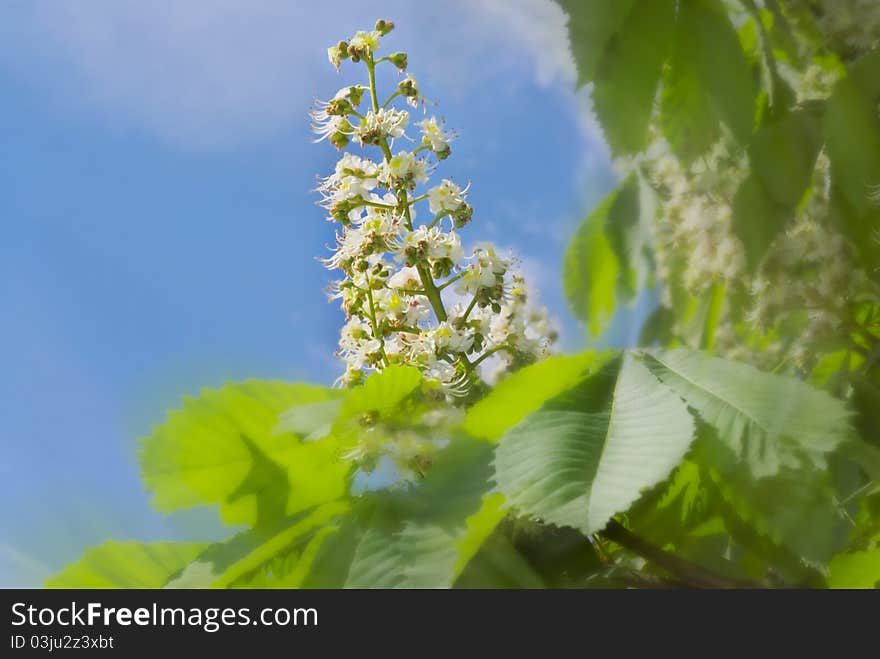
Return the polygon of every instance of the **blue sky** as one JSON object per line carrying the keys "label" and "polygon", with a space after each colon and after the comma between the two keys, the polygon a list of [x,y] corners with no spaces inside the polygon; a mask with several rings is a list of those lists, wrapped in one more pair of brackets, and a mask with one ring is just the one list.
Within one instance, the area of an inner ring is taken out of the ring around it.
{"label": "blue sky", "polygon": [[582,330],[569,318],[560,292],[560,261],[566,242],[585,212],[614,182],[604,146],[589,115],[585,93],[576,93],[563,13],[548,0],[294,3],[287,0],[188,2],[6,0],[0,7],[0,118],[4,134],[0,156],[0,300],[3,310],[0,328],[0,410],[3,457],[0,468],[0,585],[35,585],[88,545],[109,538],[157,539],[212,533],[212,524],[184,515],[169,520],[151,512],[136,472],[135,443],[182,395],[247,377],[286,378],[329,384],[340,372],[332,356],[341,315],[321,291],[331,278],[316,260],[333,236],[311,192],[316,174],[329,172],[337,155],[326,143],[312,145],[306,113],[315,97],[328,97],[352,78],[337,75],[325,59],[325,47],[382,17],[394,19],[399,28],[385,39],[388,49],[409,51],[411,71],[460,139],[438,173],[472,183],[469,199],[477,211],[464,241],[491,240],[515,250],[551,312],[561,322],[566,348],[582,346]]}

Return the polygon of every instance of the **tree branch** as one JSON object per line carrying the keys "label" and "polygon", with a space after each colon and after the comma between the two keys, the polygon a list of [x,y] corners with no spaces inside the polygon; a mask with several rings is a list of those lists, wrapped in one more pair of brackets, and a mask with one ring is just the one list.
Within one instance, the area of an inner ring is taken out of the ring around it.
{"label": "tree branch", "polygon": [[663,569],[672,575],[685,586],[695,588],[719,589],[742,588],[764,588],[762,584],[753,581],[729,578],[712,572],[653,545],[633,533],[613,518],[599,535],[612,541]]}

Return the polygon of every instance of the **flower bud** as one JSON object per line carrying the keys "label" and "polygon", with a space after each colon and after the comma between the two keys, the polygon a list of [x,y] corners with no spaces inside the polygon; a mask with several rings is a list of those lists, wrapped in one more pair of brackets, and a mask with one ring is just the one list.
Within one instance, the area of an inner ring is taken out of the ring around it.
{"label": "flower bud", "polygon": [[345,98],[338,98],[330,100],[327,104],[327,108],[326,111],[328,115],[335,116],[348,116],[354,109],[351,103]]}
{"label": "flower bud", "polygon": [[460,229],[466,225],[471,221],[473,213],[473,207],[466,203],[462,203],[452,214],[454,225],[456,229]]}
{"label": "flower bud", "polygon": [[349,88],[348,95],[348,99],[354,107],[358,106],[361,102],[363,98],[364,93],[364,89],[358,85],[354,85]]}
{"label": "flower bud", "polygon": [[441,258],[434,262],[431,268],[432,275],[436,278],[445,277],[450,275],[454,266],[454,264],[452,260],[448,258]]}
{"label": "flower bud", "polygon": [[350,139],[346,134],[339,132],[335,132],[328,138],[330,143],[339,150],[342,150],[349,143]]}
{"label": "flower bud", "polygon": [[474,336],[474,340],[472,350],[478,352],[483,351],[484,338],[481,333],[477,332]]}
{"label": "flower bud", "polygon": [[397,68],[402,71],[406,69],[408,64],[408,58],[406,52],[395,52],[388,56],[388,60]]}
{"label": "flower bud", "polygon": [[393,30],[395,26],[393,22],[380,19],[375,23],[375,30],[384,36],[389,33]]}
{"label": "flower bud", "polygon": [[348,45],[345,41],[340,41],[338,44],[327,49],[328,58],[338,71],[340,67],[341,60],[349,58]]}
{"label": "flower bud", "polygon": [[413,98],[417,97],[419,93],[416,81],[412,76],[408,76],[398,84],[398,90],[400,94],[408,98]]}

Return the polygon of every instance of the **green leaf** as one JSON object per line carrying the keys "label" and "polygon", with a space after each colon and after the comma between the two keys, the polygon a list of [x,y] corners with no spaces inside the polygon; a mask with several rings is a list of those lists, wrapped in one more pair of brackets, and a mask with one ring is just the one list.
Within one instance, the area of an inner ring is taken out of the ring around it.
{"label": "green leaf", "polygon": [[674,340],[672,334],[676,319],[673,310],[662,304],[658,304],[644,322],[640,331],[638,342],[638,346],[665,345]]}
{"label": "green leaf", "polygon": [[361,414],[368,413],[373,413],[381,417],[392,415],[405,400],[418,388],[422,381],[422,376],[419,370],[413,366],[391,365],[381,372],[371,375],[362,386],[350,390],[343,403],[340,412],[340,419],[354,418]]}
{"label": "green leaf", "polygon": [[880,547],[866,551],[839,554],[830,562],[830,573],[828,579],[828,585],[833,588],[866,589],[880,588]]}
{"label": "green leaf", "polygon": [[[877,109],[880,98],[880,51],[875,51],[852,65],[847,76],[838,83],[829,101],[825,118],[825,137],[832,167],[832,178],[858,216],[862,216],[871,209],[870,195],[872,187],[880,186],[880,117]],[[858,245],[859,236],[852,236]],[[865,227],[866,234],[870,227]]]}
{"label": "green leaf", "polygon": [[310,574],[304,583],[307,587],[338,588],[450,588],[505,516],[499,495],[490,492],[492,445],[468,438],[458,438],[437,456],[435,464],[423,480],[409,491],[367,495],[338,533],[328,537],[319,551]]}
{"label": "green leaf", "polygon": [[606,563],[597,546],[589,538],[573,528],[546,525],[520,518],[508,522],[505,526],[514,548],[549,588],[564,588],[583,587],[592,579],[596,572],[604,568]]}
{"label": "green leaf", "polygon": [[758,180],[772,200],[785,208],[794,209],[801,200],[810,183],[821,143],[821,107],[813,104],[771,119],[764,124],[753,137],[749,149],[749,162]]}
{"label": "green leaf", "polygon": [[674,24],[674,0],[652,0],[648,2],[639,2],[628,15],[618,35],[610,41],[606,50],[599,61],[595,77],[593,98],[596,115],[603,128],[612,152],[616,155],[635,153],[644,148],[648,139],[648,129],[663,65],[667,57]]}
{"label": "green leaf", "polygon": [[343,403],[343,399],[331,399],[298,406],[291,408],[280,415],[279,422],[274,431],[277,434],[291,432],[300,436],[306,441],[314,441],[325,437],[330,434],[333,423],[339,415],[339,410]]}
{"label": "green leaf", "polygon": [[109,541],[97,547],[87,549],[78,561],[65,567],[59,574],[47,580],[45,588],[74,588],[95,589],[118,588],[141,588],[148,589],[161,588],[171,576],[178,572],[204,550],[207,545],[202,543],[160,542],[147,544],[131,541],[125,542]]}
{"label": "green leaf", "polygon": [[687,29],[680,25],[674,43],[673,54],[668,67],[664,71],[660,105],[659,123],[663,134],[673,151],[684,163],[689,164],[701,155],[707,152],[720,136],[719,120],[708,93],[700,77],[700,71],[694,58],[694,52],[697,47],[696,36],[680,32]]}
{"label": "green leaf", "polygon": [[797,469],[806,461],[820,467],[825,466],[825,456],[850,436],[850,414],[841,401],[796,379],[762,372],[748,365],[682,349],[650,352],[645,361],[654,374],[671,388],[712,427],[716,429],[719,438],[746,467],[754,478],[777,474],[783,465]]}
{"label": "green leaf", "polygon": [[[393,509],[377,508],[359,537],[346,575],[344,588],[391,588],[400,587],[403,582],[402,569],[405,563],[401,548],[395,537],[399,530],[399,517]],[[333,542],[332,536],[328,541]]]}
{"label": "green leaf", "polygon": [[501,588],[520,589],[536,589],[548,587],[546,583],[530,564],[520,553],[506,535],[499,528],[482,546],[479,551],[469,563],[453,586],[462,589],[497,589]]}
{"label": "green leaf", "polygon": [[636,0],[618,0],[611,2],[604,0],[557,0],[569,16],[568,27],[570,41],[578,72],[578,86],[585,84],[593,79],[599,61],[610,41],[618,32]]}
{"label": "green leaf", "polygon": [[620,264],[608,239],[605,228],[615,217],[619,218],[626,215],[626,209],[629,204],[629,195],[621,196],[621,188],[607,196],[591,213],[582,224],[571,241],[565,256],[563,272],[565,294],[572,312],[577,318],[586,321],[591,337],[596,338],[604,331],[613,316],[616,305],[616,290],[618,278],[621,272]]}
{"label": "green leaf", "polygon": [[[211,545],[183,569],[180,574],[166,584],[167,588],[223,588],[238,585],[253,585],[254,577],[259,578],[267,568],[272,568],[272,578],[264,580],[269,586],[297,587],[304,578],[312,554],[304,551],[315,537],[322,539],[325,534],[321,532],[350,510],[350,504],[345,499],[324,504],[277,522],[273,529],[259,528],[244,532],[227,541]],[[294,560],[278,561],[289,558]]]}
{"label": "green leaf", "polygon": [[798,469],[782,467],[773,475],[755,479],[725,447],[718,446],[713,460],[705,462],[712,467],[712,477],[722,497],[739,519],[749,525],[751,532],[756,532],[789,551],[800,560],[820,569],[824,568],[830,558],[844,546],[850,526],[836,503],[835,491],[826,471],[809,466]]}
{"label": "green leaf", "polygon": [[294,405],[330,400],[339,394],[334,390],[303,384],[250,380],[240,384],[229,384],[218,390],[206,390],[197,398],[186,398],[182,408],[171,412],[164,423],[155,428],[150,436],[142,440],[140,459],[145,484],[153,494],[153,503],[160,511],[167,512],[199,505],[219,503],[222,517],[227,523],[268,524],[285,515],[336,499],[343,495],[350,466],[337,460],[338,446],[332,441],[305,443],[292,434],[276,436],[272,433],[280,414]]}
{"label": "green leaf", "polygon": [[733,203],[733,228],[745,247],[748,263],[751,269],[755,268],[776,236],[794,216],[812,179],[815,163],[821,143],[819,108],[813,105],[791,112],[784,113],[767,121],[754,136],[749,147],[749,156],[752,172],[739,188]]}
{"label": "green leaf", "polygon": [[664,88],[661,100],[661,123],[665,135],[674,151],[682,160],[689,162],[706,152],[719,136],[719,122],[724,122],[738,140],[745,145],[751,135],[754,123],[757,90],[751,69],[736,32],[722,4],[716,0],[690,0],[680,3],[672,58],[663,80]]}
{"label": "green leaf", "polygon": [[648,186],[643,186],[639,176],[633,172],[624,182],[618,191],[618,195],[606,218],[605,230],[609,243],[617,258],[620,268],[620,290],[629,300],[637,294],[645,274],[645,260],[643,251],[648,240],[650,228],[649,218],[643,216],[642,207],[648,208],[647,199],[643,200],[648,194]]}
{"label": "green leaf", "polygon": [[554,356],[519,370],[496,385],[488,395],[469,409],[463,423],[463,429],[474,437],[495,441],[509,428],[537,409],[547,400],[570,388],[606,362],[614,353],[610,351],[602,352],[589,351],[573,356]]}
{"label": "green leaf", "polygon": [[451,587],[462,571],[506,514],[501,508],[502,498],[490,492],[492,447],[484,442],[461,439],[452,443],[438,458],[436,463],[408,504],[410,508],[396,541],[405,560],[402,586],[418,588],[440,588]]}
{"label": "green leaf", "polygon": [[644,366],[631,355],[625,355],[569,391],[551,400],[504,435],[496,450],[495,469],[498,488],[507,498],[509,504],[523,514],[552,524],[570,526],[587,535],[601,530],[613,515],[627,510],[645,489],[664,479],[681,460],[693,438],[693,421],[680,399],[658,382]]}
{"label": "green leaf", "polygon": [[770,197],[753,171],[740,185],[733,200],[732,211],[732,226],[735,234],[743,244],[749,268],[754,271],[777,235],[794,216],[794,211],[778,204]]}
{"label": "green leaf", "polygon": [[852,388],[852,403],[856,412],[855,425],[860,435],[868,442],[880,448],[880,387],[859,374],[852,374],[849,378]]}

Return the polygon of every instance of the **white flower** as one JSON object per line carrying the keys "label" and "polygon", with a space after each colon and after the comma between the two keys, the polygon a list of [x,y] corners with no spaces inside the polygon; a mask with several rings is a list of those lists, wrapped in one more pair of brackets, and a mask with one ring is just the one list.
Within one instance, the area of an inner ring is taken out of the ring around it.
{"label": "white flower", "polygon": [[311,127],[313,132],[319,136],[313,141],[320,142],[329,138],[336,133],[351,134],[351,126],[345,117],[318,113],[313,113]]}
{"label": "white flower", "polygon": [[466,329],[457,329],[448,321],[441,321],[437,327],[430,332],[430,338],[434,344],[435,348],[438,353],[446,351],[457,353],[466,353],[472,346],[474,341],[474,337],[471,331]]}
{"label": "white flower", "polygon": [[423,320],[427,320],[430,314],[430,309],[421,296],[409,296],[388,288],[384,288],[374,291],[373,296],[376,309],[377,321],[388,319],[396,324],[401,324],[409,327],[414,326]]}
{"label": "white flower", "polygon": [[494,314],[489,321],[489,330],[487,336],[492,343],[497,344],[504,343],[510,335],[512,329],[510,317],[504,311],[502,307],[502,313]]}
{"label": "white flower", "polygon": [[398,85],[398,92],[406,98],[408,104],[417,109],[421,96],[417,82],[414,76],[410,72]]}
{"label": "white flower", "polygon": [[[403,218],[392,211],[366,206],[366,213],[362,213],[359,208],[357,217],[350,217],[353,223],[365,231],[371,232],[376,235],[381,236],[383,240],[389,242],[395,240],[403,226]],[[372,195],[371,199],[376,199],[377,195]]]}
{"label": "white flower", "polygon": [[443,179],[440,185],[433,187],[428,190],[429,209],[433,213],[437,213],[441,211],[453,211],[459,208],[464,202],[464,198],[462,190],[454,183],[451,180]]}
{"label": "white flower", "polygon": [[[433,167],[416,153],[430,147],[439,162],[450,155],[449,143],[452,137],[435,117],[419,122],[422,146],[414,152],[403,150],[392,156],[385,147],[390,141],[404,136],[411,116],[408,111],[391,106],[359,115],[353,108],[361,103],[369,87],[354,85],[340,89],[330,101],[318,103],[312,113],[313,129],[340,150],[353,140],[363,145],[382,146],[386,155],[381,163],[345,152],[339,159],[332,174],[320,180],[317,189],[331,220],[341,223],[331,257],[324,260],[327,267],[342,269],[346,277],[333,285],[329,298],[339,300],[348,320],[340,332],[338,355],[345,363],[345,374],[337,381],[345,385],[359,384],[370,374],[392,364],[410,364],[418,367],[427,378],[439,380],[448,398],[466,396],[472,389],[476,372],[464,354],[494,349],[491,359],[509,371],[542,356],[550,342],[546,313],[528,307],[521,279],[508,275],[509,261],[497,255],[491,245],[481,246],[467,262],[458,232],[472,218],[464,190],[447,178],[422,195],[408,194],[427,181]],[[341,42],[329,52],[334,66],[344,59],[370,61],[388,24],[380,22],[374,32],[359,32],[347,43]],[[463,298],[447,313],[435,305],[444,303],[428,293],[444,289],[460,276],[458,291],[474,295],[476,299]],[[436,218],[430,226],[417,224],[417,205],[425,198],[433,215],[451,215],[454,221],[447,232]],[[400,81],[395,95],[416,106],[422,99],[415,78],[410,75]],[[402,71],[407,67],[406,53],[395,53],[385,59]],[[363,458],[374,450],[361,446],[356,449]],[[361,123],[352,127],[350,117],[358,117]]]}
{"label": "white flower", "polygon": [[490,288],[496,286],[498,276],[503,275],[509,266],[509,261],[498,256],[491,245],[485,244],[481,247],[476,249],[471,262],[464,271],[461,278],[456,285],[456,292],[473,295],[483,288]]}
{"label": "white flower", "polygon": [[401,252],[399,258],[405,258],[408,251],[415,251],[423,254],[431,259],[449,259],[454,262],[461,260],[464,254],[459,237],[454,231],[444,232],[438,226],[432,227],[421,226],[405,235],[400,243]]}
{"label": "white flower", "polygon": [[421,284],[421,280],[417,268],[409,266],[402,268],[388,279],[387,285],[392,288],[408,290],[417,289]]}
{"label": "white flower", "polygon": [[409,121],[409,112],[405,110],[398,110],[393,108],[387,109],[380,108],[377,113],[371,110],[366,114],[361,122],[354,130],[354,134],[361,144],[378,144],[381,137],[392,138],[398,138],[403,136]]}
{"label": "white flower", "polygon": [[341,235],[337,234],[337,246],[333,254],[330,258],[324,260],[325,266],[329,269],[341,267],[345,263],[359,257],[369,256],[369,248],[372,242],[376,238],[374,232],[363,228],[348,227],[344,229]]}
{"label": "white flower", "polygon": [[340,334],[339,346],[344,351],[356,350],[361,345],[362,341],[371,337],[371,328],[367,322],[357,317],[352,317],[342,328]]}
{"label": "white flower", "polygon": [[427,171],[427,163],[422,159],[417,158],[412,152],[400,151],[387,162],[380,165],[378,176],[379,181],[390,187],[404,182],[409,183],[423,183],[428,180]]}
{"label": "white flower", "polygon": [[368,32],[364,31],[359,31],[353,36],[349,42],[349,51],[353,51],[358,53],[362,57],[367,53],[373,53],[378,49],[382,34],[376,30]]}
{"label": "white flower", "polygon": [[435,116],[421,121],[417,124],[421,130],[423,143],[428,146],[434,151],[438,153],[445,152],[449,147],[449,141],[453,140],[453,135],[444,130]]}

